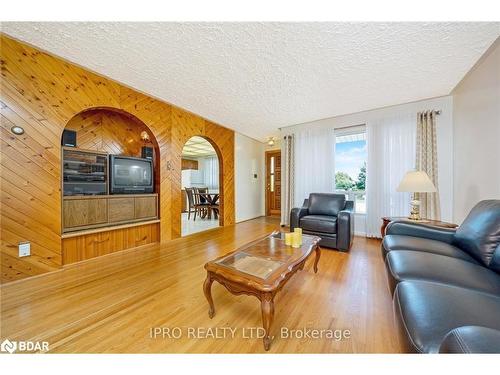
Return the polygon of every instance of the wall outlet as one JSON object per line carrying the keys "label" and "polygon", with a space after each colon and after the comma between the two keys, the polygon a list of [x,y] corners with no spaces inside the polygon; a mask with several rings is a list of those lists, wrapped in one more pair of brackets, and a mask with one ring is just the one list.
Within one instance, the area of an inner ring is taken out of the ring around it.
{"label": "wall outlet", "polygon": [[30,255],[30,243],[28,242],[22,242],[24,243],[19,243],[18,247],[19,253],[19,257],[31,256]]}

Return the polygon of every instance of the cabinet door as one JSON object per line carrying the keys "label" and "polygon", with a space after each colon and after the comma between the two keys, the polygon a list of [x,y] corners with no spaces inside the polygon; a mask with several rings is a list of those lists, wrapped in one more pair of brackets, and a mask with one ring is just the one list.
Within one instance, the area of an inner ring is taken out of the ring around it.
{"label": "cabinet door", "polygon": [[71,228],[83,226],[90,226],[107,222],[107,200],[103,198],[101,199],[86,199],[64,200],[63,203],[63,224],[64,228]]}
{"label": "cabinet door", "polygon": [[184,170],[198,170],[198,162],[197,160],[185,159],[181,159],[181,169]]}
{"label": "cabinet door", "polygon": [[107,222],[107,199],[90,199],[88,202],[88,225],[91,225],[105,223]]}
{"label": "cabinet door", "polygon": [[63,201],[63,224],[64,228],[69,228],[87,225],[88,221],[88,200],[82,199],[75,200],[67,200]]}
{"label": "cabinet door", "polygon": [[115,222],[120,222],[134,219],[134,197],[125,197],[123,198],[110,198],[108,201],[108,222],[112,223]]}
{"label": "cabinet door", "polygon": [[156,196],[150,196],[146,197],[135,197],[135,219],[152,218],[156,218],[157,214],[157,205]]}

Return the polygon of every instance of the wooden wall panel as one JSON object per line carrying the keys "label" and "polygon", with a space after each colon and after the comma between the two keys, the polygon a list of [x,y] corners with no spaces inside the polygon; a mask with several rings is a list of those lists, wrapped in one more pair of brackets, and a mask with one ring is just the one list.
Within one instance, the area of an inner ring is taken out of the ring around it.
{"label": "wooden wall panel", "polygon": [[112,154],[140,157],[141,153],[141,148],[146,145],[150,147],[156,147],[156,142],[145,143],[139,135],[145,130],[150,136],[150,141],[154,140],[153,134],[149,131],[148,127],[141,122],[123,114],[105,109],[98,109],[96,110],[89,110],[78,114],[69,121],[65,128],[76,131],[77,133],[77,147],[83,149],[100,151]]}
{"label": "wooden wall panel", "polygon": [[143,225],[103,232],[90,234],[75,237],[65,238],[62,240],[63,260],[64,265],[81,261],[108,254],[148,244],[159,242],[159,223]]}
{"label": "wooden wall panel", "polygon": [[[1,161],[1,257],[2,283],[58,269],[62,266],[61,234],[60,141],[63,129],[75,116],[79,116],[89,109],[109,109],[135,118],[146,125],[158,142],[160,169],[158,180],[160,199],[160,221],[159,238],[161,243],[180,236],[181,194],[181,154],[184,143],[191,137],[197,135],[206,137],[213,145],[222,160],[220,167],[223,180],[221,195],[223,225],[234,225],[234,132],[167,103],[160,101],[12,39],[4,34],[0,34],[1,91],[0,98],[2,140],[0,153]],[[23,258],[17,257],[17,244],[22,241],[32,241],[32,256]],[[9,130],[14,123],[25,128],[25,135],[15,137]]]}

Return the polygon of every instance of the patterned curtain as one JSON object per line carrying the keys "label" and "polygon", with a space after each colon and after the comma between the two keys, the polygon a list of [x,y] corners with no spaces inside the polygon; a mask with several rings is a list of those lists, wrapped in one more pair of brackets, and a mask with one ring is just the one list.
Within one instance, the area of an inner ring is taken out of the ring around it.
{"label": "patterned curtain", "polygon": [[[436,134],[436,121],[437,111],[417,112],[417,129],[416,152],[416,169],[427,173],[429,177],[436,187],[438,186],[437,145]],[[439,192],[433,193],[417,193],[417,197],[420,201],[420,213],[422,218],[440,220],[441,215],[440,211]]]}
{"label": "patterned curtain", "polygon": [[281,191],[281,225],[289,225],[289,219],[294,200],[294,138],[292,134],[285,136],[281,145],[282,164]]}

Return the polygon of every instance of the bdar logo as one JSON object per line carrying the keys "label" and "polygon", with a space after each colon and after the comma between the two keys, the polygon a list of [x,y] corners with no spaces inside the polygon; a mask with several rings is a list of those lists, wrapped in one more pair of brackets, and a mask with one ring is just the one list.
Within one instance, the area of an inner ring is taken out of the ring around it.
{"label": "bdar logo", "polygon": [[0,346],[0,350],[3,352],[7,352],[11,353],[11,354],[15,352],[17,348],[17,344],[15,341],[13,342],[7,339],[5,339]]}

